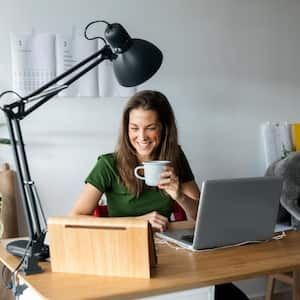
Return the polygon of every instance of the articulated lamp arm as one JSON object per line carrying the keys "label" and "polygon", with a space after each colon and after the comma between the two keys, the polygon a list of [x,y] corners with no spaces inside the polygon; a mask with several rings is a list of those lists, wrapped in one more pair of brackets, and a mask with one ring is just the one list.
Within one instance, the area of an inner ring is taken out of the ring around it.
{"label": "articulated lamp arm", "polygon": [[[7,250],[11,253],[22,257],[20,267],[25,274],[34,274],[42,271],[38,264],[39,260],[49,257],[49,248],[44,243],[46,232],[46,221],[35,185],[30,173],[21,130],[20,121],[25,118],[39,107],[48,101],[103,61],[109,59],[112,63],[116,77],[120,85],[128,87],[139,85],[154,75],[161,65],[163,56],[160,50],[154,45],[147,41],[139,39],[132,39],[122,25],[116,23],[110,24],[103,20],[92,22],[86,26],[85,33],[86,38],[89,39],[86,33],[89,26],[98,22],[106,23],[105,36],[106,40],[101,37],[95,37],[103,40],[105,44],[103,48],[98,51],[28,95],[24,97],[19,96],[18,100],[6,105],[0,108],[6,116],[20,188],[30,235],[30,240],[20,240],[12,242],[7,245]],[[58,84],[63,79],[71,75],[73,75],[62,84]],[[9,92],[19,95],[13,91],[6,91],[0,95],[0,98]]]}

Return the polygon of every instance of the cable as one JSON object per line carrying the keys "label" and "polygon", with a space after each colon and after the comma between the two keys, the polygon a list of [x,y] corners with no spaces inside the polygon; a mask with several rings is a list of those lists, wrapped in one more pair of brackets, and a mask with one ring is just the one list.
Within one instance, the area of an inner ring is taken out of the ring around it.
{"label": "cable", "polygon": [[[13,289],[13,288],[18,286],[17,279],[17,274],[24,261],[25,258],[28,250],[31,244],[32,244],[32,240],[28,240],[28,243],[25,249],[24,255],[23,256],[16,268],[12,271],[8,270],[10,269],[4,265],[3,265],[1,274],[2,280],[2,284],[5,288],[9,289]],[[4,273],[9,272],[10,272],[10,281],[7,281],[6,278],[7,275]]]}
{"label": "cable", "polygon": [[104,43],[106,46],[107,44],[106,40],[102,37],[98,36],[92,37],[93,38],[88,37],[87,32],[88,28],[92,25],[96,23],[100,23],[98,22],[104,23],[108,25],[109,25],[111,24],[104,20],[98,20],[91,22],[85,27],[84,34],[85,38],[88,40],[101,39]]}
{"label": "cable", "polygon": [[[261,240],[247,241],[231,245],[224,246],[206,249],[202,249],[200,250],[184,247],[182,247],[178,246],[171,242],[160,238],[160,239],[155,241],[155,244],[159,244],[163,245],[164,244],[176,250],[190,250],[194,252],[203,252],[221,249],[230,248],[234,247],[239,246],[250,244],[259,243],[265,243],[271,241],[269,240]],[[277,235],[273,236],[271,240],[280,240],[286,237],[286,235],[285,231],[283,231]]]}
{"label": "cable", "polygon": [[33,240],[31,238],[30,241],[29,239],[23,255],[21,260],[17,266],[12,272],[12,273],[17,272],[23,263],[25,258],[27,254],[27,252],[29,248],[32,244]]}
{"label": "cable", "polygon": [[[0,99],[5,95],[9,93],[11,93],[17,96],[18,96],[19,100],[22,100],[23,98],[20,94],[12,90],[8,90],[3,92],[0,94]],[[0,108],[3,112],[4,108],[0,106]]]}
{"label": "cable", "polygon": [[5,91],[0,94],[0,98],[2,98],[5,94],[12,93],[19,97],[19,99],[23,99],[23,97],[19,94],[16,92],[12,90],[9,90]]}

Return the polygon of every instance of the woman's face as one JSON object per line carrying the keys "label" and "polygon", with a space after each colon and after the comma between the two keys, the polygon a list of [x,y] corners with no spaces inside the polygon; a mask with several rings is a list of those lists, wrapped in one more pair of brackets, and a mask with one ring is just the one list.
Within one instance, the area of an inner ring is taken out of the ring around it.
{"label": "woman's face", "polygon": [[152,110],[145,110],[142,108],[138,108],[136,109],[132,109],[129,114],[129,122],[128,127],[129,139],[131,144],[136,151],[139,161],[143,161],[150,160],[152,155],[155,150],[159,145],[161,140],[161,136],[162,126],[157,117],[157,113]]}

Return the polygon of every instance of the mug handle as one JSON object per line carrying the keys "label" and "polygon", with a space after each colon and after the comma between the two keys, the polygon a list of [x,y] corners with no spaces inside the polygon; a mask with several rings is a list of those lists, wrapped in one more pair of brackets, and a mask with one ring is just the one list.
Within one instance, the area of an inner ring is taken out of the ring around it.
{"label": "mug handle", "polygon": [[143,169],[144,169],[144,166],[138,166],[134,169],[134,173],[135,177],[136,177],[142,180],[145,180],[145,177],[143,177],[138,174],[138,170]]}

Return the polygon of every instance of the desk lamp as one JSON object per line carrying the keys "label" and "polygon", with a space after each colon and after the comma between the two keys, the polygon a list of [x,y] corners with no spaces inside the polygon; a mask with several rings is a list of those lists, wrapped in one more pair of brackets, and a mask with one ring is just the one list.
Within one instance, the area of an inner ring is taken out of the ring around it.
{"label": "desk lamp", "polygon": [[[98,65],[105,60],[110,60],[113,64],[113,69],[119,84],[126,87],[130,87],[138,85],[144,82],[154,75],[161,65],[163,57],[162,53],[156,46],[149,42],[141,39],[132,39],[121,24],[115,23],[111,24],[103,20],[90,22],[85,29],[85,37],[88,39],[99,39],[103,40],[104,44],[103,48],[90,56],[28,95],[23,97],[14,91],[6,91],[1,94],[0,98],[6,94],[12,93],[18,97],[17,100],[0,108],[5,114],[15,162],[21,197],[25,211],[26,219],[29,231],[29,240],[19,240],[11,242],[7,245],[7,250],[14,255],[21,256],[21,269],[26,275],[42,272],[38,262],[49,257],[49,248],[44,242],[47,229],[46,219],[42,207],[35,184],[31,177],[23,140],[20,122],[39,107],[55,96],[61,91],[67,88],[86,73]],[[88,37],[87,32],[88,26],[98,22],[106,23],[106,28],[104,32],[104,37]],[[74,74],[62,84],[57,82],[72,74]]]}

